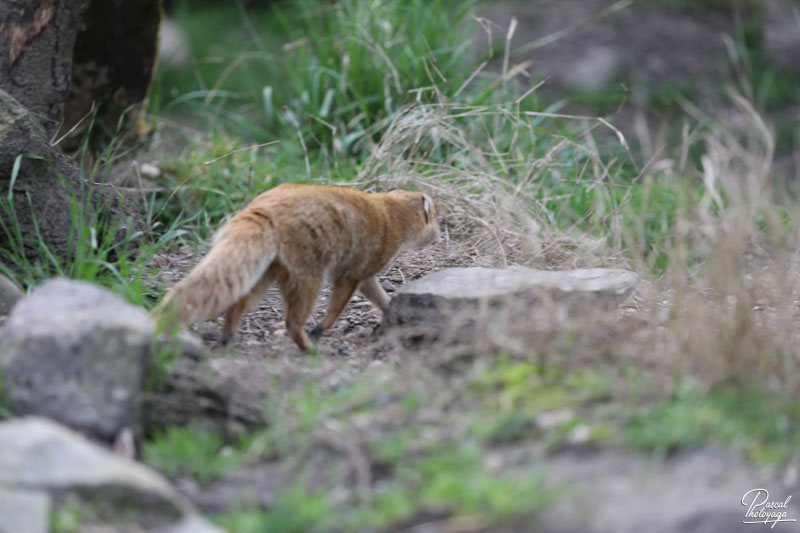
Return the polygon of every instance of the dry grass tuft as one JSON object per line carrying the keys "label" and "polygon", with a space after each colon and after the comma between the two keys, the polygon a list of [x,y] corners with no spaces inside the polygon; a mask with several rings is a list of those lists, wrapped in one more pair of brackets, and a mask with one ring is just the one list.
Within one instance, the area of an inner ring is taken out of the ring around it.
{"label": "dry grass tuft", "polygon": [[788,185],[776,178],[772,169],[775,142],[772,132],[746,100],[735,97],[738,113],[708,129],[703,139],[704,151],[696,177],[703,180],[705,191],[698,204],[683,213],[678,221],[671,265],[665,280],[671,291],[664,324],[673,338],[668,358],[677,375],[691,375],[707,386],[732,380],[742,384],[758,383],[797,395],[800,358],[799,330],[800,278],[797,225],[799,212],[796,203],[787,196]]}
{"label": "dry grass tuft", "polygon": [[571,175],[574,159],[584,159],[580,170],[573,179],[576,189],[580,182],[593,184],[600,198],[586,217],[608,217],[611,213],[602,214],[603,202],[610,197],[609,189],[614,186],[612,168],[616,162],[606,163],[590,139],[594,127],[586,125],[580,117],[574,121],[581,131],[573,138],[559,137],[545,148],[539,148],[538,131],[531,126],[531,112],[520,111],[517,104],[473,107],[453,104],[411,106],[391,117],[381,141],[372,152],[357,180],[358,187],[384,189],[412,186],[429,192],[436,200],[445,223],[444,237],[448,245],[455,243],[459,255],[467,254],[473,257],[475,265],[492,266],[522,264],[549,269],[623,263],[617,254],[607,255],[608,249],[601,241],[576,227],[559,228],[557,223],[560,213],[549,213],[541,198],[548,199],[544,180],[554,174]]}

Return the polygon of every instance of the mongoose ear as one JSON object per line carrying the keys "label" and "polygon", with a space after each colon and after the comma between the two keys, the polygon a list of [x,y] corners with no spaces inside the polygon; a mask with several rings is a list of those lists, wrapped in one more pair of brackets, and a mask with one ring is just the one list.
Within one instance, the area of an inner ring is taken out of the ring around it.
{"label": "mongoose ear", "polygon": [[423,210],[425,218],[426,225],[429,221],[429,218],[431,214],[432,207],[432,203],[430,199],[427,195],[423,194],[422,196],[423,202]]}

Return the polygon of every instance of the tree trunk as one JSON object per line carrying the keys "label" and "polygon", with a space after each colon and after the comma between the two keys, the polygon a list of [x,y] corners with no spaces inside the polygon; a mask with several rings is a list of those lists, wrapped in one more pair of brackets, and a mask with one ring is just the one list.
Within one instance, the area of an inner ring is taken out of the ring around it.
{"label": "tree trunk", "polygon": [[69,94],[71,85],[73,49],[82,16],[89,0],[0,0],[0,86],[13,96],[40,120],[49,134],[56,132],[61,124],[63,113],[63,105]]}
{"label": "tree trunk", "polygon": [[[64,109],[64,122],[60,135],[68,131],[90,113],[94,104],[109,136],[115,135],[120,117],[124,112],[136,135],[143,135],[148,129],[143,118],[157,55],[159,25],[161,18],[160,0],[93,0],[83,16],[83,28],[77,37],[73,54],[72,87]],[[79,135],[83,128],[77,128],[71,137]]]}
{"label": "tree trunk", "polygon": [[[141,105],[148,92],[157,49],[157,39],[160,16],[160,0],[0,0],[0,195],[5,205],[0,205],[0,251],[22,239],[24,255],[31,259],[41,253],[40,240],[58,255],[68,255],[74,250],[75,222],[96,226],[97,207],[102,205],[109,217],[123,217],[125,212],[118,203],[119,198],[91,183],[72,160],[53,147],[53,140],[67,132],[79,135],[82,128],[73,128],[94,109],[98,113],[96,122],[104,122],[107,128],[97,128],[116,136],[116,126],[122,112]],[[82,220],[75,220],[74,205],[79,206]]]}
{"label": "tree trunk", "polygon": [[[38,118],[51,136],[68,132],[94,109],[113,135],[121,112],[146,100],[148,93],[157,51],[158,30],[160,18],[160,0],[0,0],[0,85]],[[139,119],[139,107],[129,116]]]}

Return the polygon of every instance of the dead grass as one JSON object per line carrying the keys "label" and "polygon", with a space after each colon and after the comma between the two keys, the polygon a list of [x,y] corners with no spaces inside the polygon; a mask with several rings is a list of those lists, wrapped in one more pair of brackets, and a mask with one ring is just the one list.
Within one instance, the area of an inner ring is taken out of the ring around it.
{"label": "dead grass", "polygon": [[702,137],[701,167],[694,170],[695,179],[702,179],[705,188],[699,202],[682,212],[675,229],[675,245],[671,252],[671,266],[660,286],[668,302],[665,310],[657,314],[657,325],[664,328],[671,340],[666,346],[663,358],[676,376],[690,376],[706,386],[733,381],[744,385],[756,383],[771,389],[777,388],[796,396],[800,353],[797,342],[798,320],[797,308],[799,284],[797,227],[798,215],[797,205],[785,196],[787,188],[773,173],[774,140],[772,132],[746,100],[733,96],[739,112],[723,121],[715,121]]}
{"label": "dead grass", "polygon": [[[449,245],[453,243],[474,258],[474,265],[503,267],[512,264],[523,264],[549,269],[579,266],[617,265],[626,263],[621,257],[613,257],[603,243],[576,228],[558,228],[540,199],[545,175],[563,171],[574,184],[594,183],[601,198],[583,217],[612,216],[597,212],[609,195],[608,189],[615,186],[613,163],[605,162],[591,141],[591,135],[597,125],[586,125],[583,116],[572,120],[580,127],[574,138],[559,137],[540,158],[534,149],[538,134],[530,125],[531,117],[551,115],[522,111],[513,105],[473,107],[443,104],[431,106],[412,106],[391,118],[380,143],[375,147],[356,180],[356,186],[383,190],[399,187],[413,187],[425,190],[435,198],[444,222],[444,239]],[[570,175],[572,162],[557,162],[568,152],[577,152],[586,160],[576,175]],[[511,139],[493,140],[492,136],[512,131]],[[501,152],[496,145],[501,141],[508,146]]]}

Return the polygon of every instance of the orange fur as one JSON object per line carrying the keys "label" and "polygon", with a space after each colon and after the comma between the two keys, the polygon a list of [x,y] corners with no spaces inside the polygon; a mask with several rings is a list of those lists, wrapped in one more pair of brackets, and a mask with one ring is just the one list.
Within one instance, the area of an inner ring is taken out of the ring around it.
{"label": "orange fur", "polygon": [[332,283],[332,294],[323,322],[313,331],[317,335],[334,323],[355,291],[359,290],[375,305],[385,312],[390,299],[374,277],[402,250],[421,248],[436,239],[438,232],[434,206],[428,197],[420,193],[400,190],[370,194],[351,188],[331,186],[283,184],[259,195],[247,207],[230,219],[218,233],[211,251],[184,280],[180,281],[153,312],[154,317],[175,316],[184,326],[226,311],[223,329],[223,344],[235,338],[242,313],[256,306],[272,283],[277,281],[283,298],[287,331],[300,348],[308,350],[312,344],[303,329],[325,277]]}

